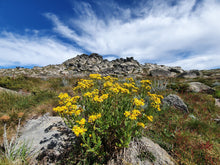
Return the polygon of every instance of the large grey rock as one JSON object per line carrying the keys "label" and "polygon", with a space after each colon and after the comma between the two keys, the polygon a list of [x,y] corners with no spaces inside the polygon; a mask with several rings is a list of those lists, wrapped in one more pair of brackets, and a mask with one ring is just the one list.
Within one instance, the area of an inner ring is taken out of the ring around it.
{"label": "large grey rock", "polygon": [[189,84],[189,89],[193,92],[203,92],[211,94],[214,92],[215,92],[215,90],[208,86],[200,82],[192,82],[190,83]]}
{"label": "large grey rock", "polygon": [[6,92],[6,93],[18,95],[19,93],[15,91],[8,89],[0,87],[0,92]]}
{"label": "large grey rock", "polygon": [[220,99],[219,98],[215,98],[215,106],[220,107]]}
{"label": "large grey rock", "polygon": [[187,113],[189,112],[188,109],[187,105],[186,105],[180,97],[174,94],[171,94],[167,96],[161,101],[165,104],[168,104],[169,106],[173,106],[178,109],[182,110],[183,112]]}
{"label": "large grey rock", "polygon": [[115,156],[116,158],[115,160],[113,159],[108,162],[108,165],[116,165],[120,164],[125,165],[129,164],[134,165],[174,165],[175,163],[168,153],[157,144],[155,143],[151,140],[145,137],[140,138],[142,139],[137,139],[132,141],[129,145],[129,148],[123,150]]}
{"label": "large grey rock", "polygon": [[200,76],[202,76],[202,72],[201,72],[198,70],[189,70],[191,71],[187,71],[179,75],[178,77],[187,78],[196,78]]}
{"label": "large grey rock", "polygon": [[60,117],[52,117],[47,115],[42,116],[36,119],[29,120],[21,131],[21,135],[18,139],[18,143],[23,144],[24,142],[28,144],[30,148],[32,155],[34,155],[31,160],[37,164],[40,162],[40,164],[52,164],[57,162],[66,156],[68,152],[72,149],[72,141],[73,143],[75,137],[73,133],[64,123]]}
{"label": "large grey rock", "polygon": [[171,77],[171,72],[167,70],[161,69],[154,69],[150,71],[150,75],[154,77]]}

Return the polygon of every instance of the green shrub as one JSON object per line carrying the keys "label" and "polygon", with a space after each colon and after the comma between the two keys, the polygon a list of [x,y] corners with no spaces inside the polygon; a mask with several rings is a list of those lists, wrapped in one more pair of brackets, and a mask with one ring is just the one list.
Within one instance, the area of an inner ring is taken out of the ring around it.
{"label": "green shrub", "polygon": [[[139,82],[140,86],[137,86],[132,78],[129,78],[121,82],[117,79],[109,76],[105,77],[102,77],[98,74],[91,74],[89,80],[81,79],[78,84],[74,89],[74,96],[70,97],[67,93],[62,93],[59,95],[60,101],[60,106],[54,108],[54,111],[58,112],[65,120],[67,124],[73,131],[81,143],[80,146],[82,156],[79,158],[87,164],[100,163],[106,163],[110,158],[114,152],[128,146],[132,138],[142,136],[142,131],[149,120],[152,121],[151,111],[156,109],[156,110],[160,111],[161,95],[153,94],[149,92],[151,88],[150,86],[151,82],[148,80],[143,80]],[[144,98],[148,95],[148,105],[146,105]]]}
{"label": "green shrub", "polygon": [[220,98],[220,91],[218,90],[214,92],[216,93],[213,94],[213,97],[218,98]]}

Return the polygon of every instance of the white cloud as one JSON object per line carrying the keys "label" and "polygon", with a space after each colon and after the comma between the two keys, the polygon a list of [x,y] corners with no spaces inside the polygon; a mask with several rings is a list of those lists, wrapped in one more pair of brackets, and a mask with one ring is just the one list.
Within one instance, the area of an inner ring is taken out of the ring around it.
{"label": "white cloud", "polygon": [[1,34],[0,32],[0,66],[10,66],[19,65],[17,66],[37,65],[44,66],[50,64],[59,64],[66,60],[75,56],[78,54],[81,54],[81,51],[69,45],[60,42],[52,38],[45,37],[31,36],[24,36],[18,35],[11,33],[6,32],[2,32]]}
{"label": "white cloud", "polygon": [[[78,19],[71,19],[67,22],[62,22],[55,14],[47,14],[46,16],[54,22],[54,30],[68,39],[76,41],[78,45],[91,52],[96,52],[102,55],[113,54],[117,55],[120,57],[132,56],[136,59],[145,62],[156,61],[161,64],[181,65],[185,69],[206,69],[220,66],[216,61],[219,61],[220,51],[219,45],[220,41],[220,24],[219,20],[220,12],[220,3],[216,0],[204,0],[198,5],[195,0],[179,0],[175,6],[171,6],[163,0],[159,0],[148,3],[148,7],[141,5],[137,8],[126,8],[126,9],[111,3],[113,14],[116,9],[121,12],[121,18],[117,13],[117,17],[111,16],[102,18],[98,17],[90,4],[84,2],[78,5],[77,15],[78,13],[80,15]],[[185,56],[181,56],[185,52],[190,52]],[[80,34],[75,33],[76,30],[80,30]],[[132,19],[132,15],[139,16]]]}

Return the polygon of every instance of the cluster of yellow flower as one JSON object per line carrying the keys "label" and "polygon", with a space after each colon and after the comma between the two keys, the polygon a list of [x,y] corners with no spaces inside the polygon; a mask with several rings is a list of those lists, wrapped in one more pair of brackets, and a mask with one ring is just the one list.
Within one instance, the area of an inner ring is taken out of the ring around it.
{"label": "cluster of yellow flower", "polygon": [[109,86],[105,85],[108,87],[110,87],[109,90],[110,91],[116,94],[118,94],[120,91],[120,93],[129,94],[130,93],[129,89],[127,89],[123,87],[118,83],[114,83],[116,84],[112,84],[111,86],[107,85]]}
{"label": "cluster of yellow flower", "polygon": [[113,82],[118,80],[119,79],[114,77],[108,76],[102,78],[106,81],[108,81]]}
{"label": "cluster of yellow flower", "polygon": [[92,79],[94,79],[101,80],[102,78],[100,74],[91,74],[88,76]]}
{"label": "cluster of yellow flower", "polygon": [[[81,126],[75,125],[73,126],[72,130],[75,134],[77,136],[82,135],[88,130],[85,128],[86,120],[87,119],[83,118],[80,120],[76,120],[76,124],[77,123]],[[95,115],[90,115],[88,119],[88,123],[91,123],[100,118],[101,118],[101,113],[99,113]]]}
{"label": "cluster of yellow flower", "polygon": [[145,124],[141,122],[139,122],[138,121],[137,126],[141,126],[141,127],[145,128]]}
{"label": "cluster of yellow flower", "polygon": [[99,90],[98,89],[94,89],[92,92],[88,92],[84,93],[83,97],[84,96],[85,97],[89,97],[90,98],[94,97],[94,96],[99,94]]}
{"label": "cluster of yellow flower", "polygon": [[130,111],[125,111],[124,115],[126,116],[124,117],[127,117],[131,119],[132,120],[136,120],[137,118],[141,113],[139,110],[134,109],[134,111],[133,109],[131,113]]}
{"label": "cluster of yellow flower", "polygon": [[93,99],[93,101],[101,103],[102,102],[108,98],[109,94],[104,94],[99,97],[99,95],[95,95]]}
{"label": "cluster of yellow flower", "polygon": [[151,81],[149,80],[142,80],[140,81],[142,85],[140,86],[142,87],[149,91],[151,90],[151,86],[149,85],[151,85]]}
{"label": "cluster of yellow flower", "polygon": [[90,123],[91,123],[100,118],[101,118],[101,113],[99,113],[95,115],[90,115],[88,121]]}
{"label": "cluster of yellow flower", "polygon": [[162,95],[152,94],[149,92],[147,93],[150,98],[151,102],[151,106],[159,111],[161,111],[160,104],[161,106],[161,99],[163,99],[163,96]]}
{"label": "cluster of yellow flower", "polygon": [[72,90],[84,89],[88,89],[92,87],[93,85],[94,87],[94,83],[93,80],[91,80],[81,79],[78,83],[78,85]]}
{"label": "cluster of yellow flower", "polygon": [[[84,104],[88,101],[89,109],[93,106],[98,106],[101,104],[92,104],[95,103],[111,104],[111,101],[103,102],[107,100],[118,98],[122,99],[125,97],[126,102],[122,104],[130,104],[131,108],[124,112],[124,116],[122,116],[134,121],[135,119],[136,126],[139,126],[145,128],[145,124],[138,121],[145,121],[141,119],[147,119],[153,122],[153,116],[149,116],[145,114],[144,110],[138,110],[140,107],[145,105],[145,101],[137,96],[137,92],[144,89],[148,91],[152,88],[150,86],[152,81],[148,80],[144,80],[140,81],[141,87],[139,88],[135,86],[135,82],[133,78],[126,78],[126,82],[119,82],[118,79],[110,76],[103,77],[99,74],[90,74],[90,80],[82,79],[80,80],[75,88],[72,89],[75,91],[81,91],[81,97],[77,96],[71,97],[66,93],[62,93],[58,96],[60,100],[59,103],[61,105],[53,109],[54,111],[59,113],[63,115],[63,116],[67,115],[68,119],[72,118],[73,122],[72,123],[72,130],[77,136],[82,135],[89,129],[92,124],[95,127],[96,122],[95,121],[101,118],[105,114],[98,113],[101,112],[97,110],[89,112],[84,110],[87,109]],[[160,111],[161,100],[163,96],[155,94],[148,93],[151,102],[151,106],[155,108]],[[113,107],[109,105],[105,107]],[[113,97],[117,95],[120,97]],[[130,99],[132,101],[129,103]],[[82,106],[85,108],[83,110]]]}
{"label": "cluster of yellow flower", "polygon": [[140,107],[140,106],[144,106],[144,104],[145,104],[143,99],[138,100],[140,99],[136,98],[134,98],[133,103],[135,106]]}
{"label": "cluster of yellow flower", "polygon": [[83,127],[85,126],[80,126],[74,125],[72,129],[72,130],[75,134],[77,136],[81,135],[79,134],[83,135],[87,130],[87,129]]}

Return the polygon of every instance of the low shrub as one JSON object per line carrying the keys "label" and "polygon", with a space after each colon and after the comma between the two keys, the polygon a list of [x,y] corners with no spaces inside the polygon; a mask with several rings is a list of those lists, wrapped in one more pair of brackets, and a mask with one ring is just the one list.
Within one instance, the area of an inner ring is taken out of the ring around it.
{"label": "low shrub", "polygon": [[151,112],[155,110],[160,111],[160,107],[162,96],[156,94],[150,93],[151,87],[151,81],[147,80],[143,80],[136,84],[132,78],[127,78],[126,81],[120,81],[116,78],[108,76],[106,77],[102,77],[98,74],[91,74],[89,79],[81,79],[78,84],[74,89],[73,98],[66,93],[62,93],[59,95],[60,101],[59,100],[60,106],[53,109],[65,120],[67,125],[71,128],[80,142],[81,153],[78,161],[80,161],[88,164],[99,163],[105,163],[112,157],[113,153],[123,148],[128,146],[132,138],[141,136],[143,130],[148,122],[153,120]]}

